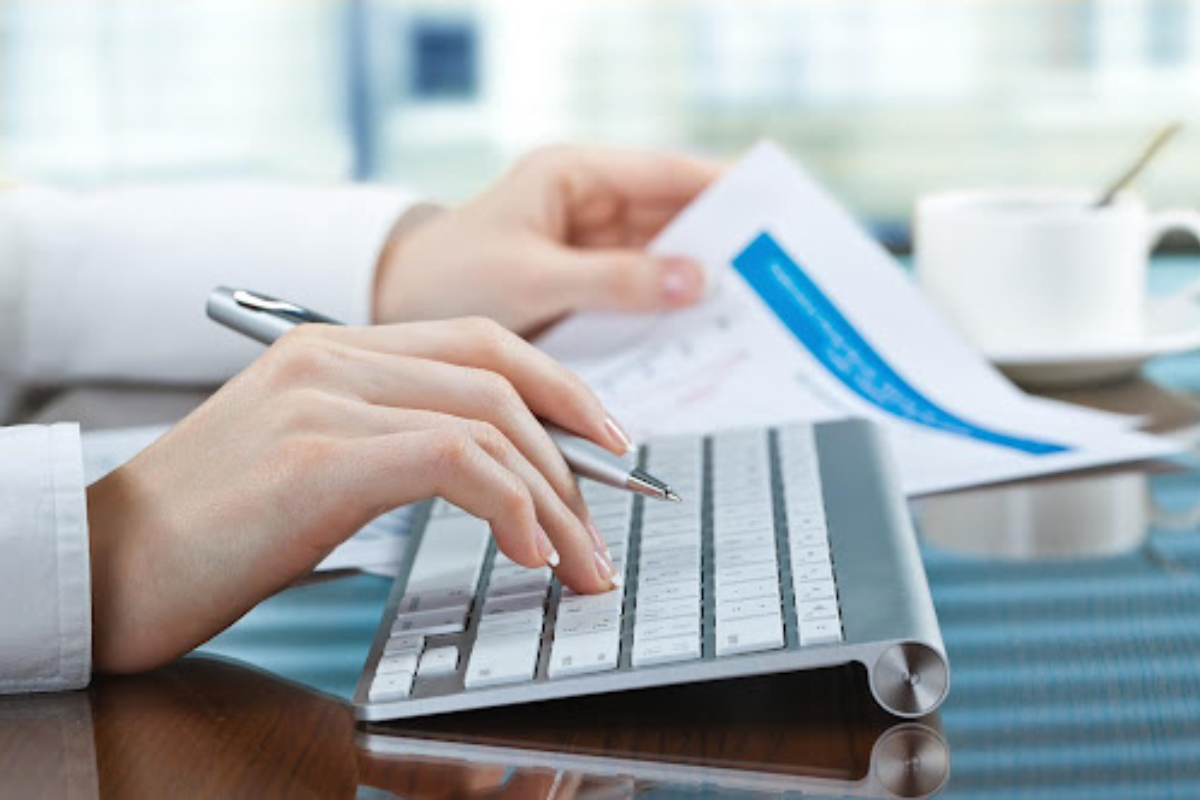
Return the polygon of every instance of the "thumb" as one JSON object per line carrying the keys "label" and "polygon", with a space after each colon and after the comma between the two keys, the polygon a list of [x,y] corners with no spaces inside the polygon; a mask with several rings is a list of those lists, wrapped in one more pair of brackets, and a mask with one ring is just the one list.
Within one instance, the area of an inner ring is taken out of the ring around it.
{"label": "thumb", "polygon": [[692,305],[704,295],[705,273],[703,267],[693,259],[677,256],[655,256],[638,251],[613,249],[609,250],[582,250],[566,251],[567,256],[555,270],[555,277],[563,302],[572,310],[595,308],[622,310],[662,310]]}

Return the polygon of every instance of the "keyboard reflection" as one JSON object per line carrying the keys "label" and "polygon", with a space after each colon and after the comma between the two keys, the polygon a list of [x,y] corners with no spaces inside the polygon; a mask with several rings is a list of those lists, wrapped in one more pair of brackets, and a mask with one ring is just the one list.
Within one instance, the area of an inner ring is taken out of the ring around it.
{"label": "keyboard reflection", "polygon": [[902,721],[881,712],[871,699],[860,667],[852,667],[643,690],[359,726],[360,781],[409,797],[621,797],[717,788],[729,792],[779,792],[858,797],[926,797],[939,791],[949,778],[950,754],[936,714],[918,721]]}

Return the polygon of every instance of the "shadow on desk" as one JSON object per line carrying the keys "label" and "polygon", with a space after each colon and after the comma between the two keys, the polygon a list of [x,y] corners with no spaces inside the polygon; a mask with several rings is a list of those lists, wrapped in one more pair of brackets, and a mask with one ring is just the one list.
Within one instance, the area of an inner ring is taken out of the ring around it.
{"label": "shadow on desk", "polygon": [[940,789],[948,775],[950,757],[936,719],[900,722],[880,712],[863,691],[864,677],[850,668],[634,692],[356,727],[350,708],[339,700],[247,667],[212,658],[190,658],[138,677],[98,677],[88,692],[0,699],[0,797],[146,797],[397,796],[417,798],[483,797],[558,798],[630,797],[665,785],[864,796],[921,796]]}

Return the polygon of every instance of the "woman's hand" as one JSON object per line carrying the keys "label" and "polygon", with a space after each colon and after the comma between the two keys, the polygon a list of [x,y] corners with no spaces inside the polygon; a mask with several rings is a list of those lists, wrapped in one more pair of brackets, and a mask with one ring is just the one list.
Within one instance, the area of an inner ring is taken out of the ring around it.
{"label": "woman's hand", "polygon": [[704,272],[690,259],[646,255],[641,248],[721,171],[715,163],[677,156],[660,156],[605,149],[564,147],[541,150],[523,159],[488,190],[471,201],[395,237],[384,254],[377,277],[375,316],[382,323],[483,314],[524,336],[531,334],[571,311],[586,308],[638,310],[668,309],[692,304],[703,294]]}
{"label": "woman's hand", "polygon": [[564,583],[581,592],[601,592],[614,587],[612,566],[567,465],[538,421],[542,417],[622,455],[631,443],[588,387],[572,373],[492,321],[465,319],[369,328],[347,328],[307,325],[294,330],[145,452],[89,489],[95,665],[103,671],[133,671],[165,663],[210,638],[260,601],[310,571],[336,546],[381,512],[437,495],[488,521],[501,551],[529,568],[551,563]]}

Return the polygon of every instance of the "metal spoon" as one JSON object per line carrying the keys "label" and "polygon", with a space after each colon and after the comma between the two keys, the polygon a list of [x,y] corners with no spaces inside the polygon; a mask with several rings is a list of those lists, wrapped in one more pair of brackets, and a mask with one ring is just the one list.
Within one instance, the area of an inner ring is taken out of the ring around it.
{"label": "metal spoon", "polygon": [[1136,160],[1109,185],[1094,206],[1100,208],[1110,205],[1116,195],[1137,177],[1170,139],[1174,137],[1183,127],[1183,121],[1174,121],[1157,132],[1153,138],[1139,154]]}

